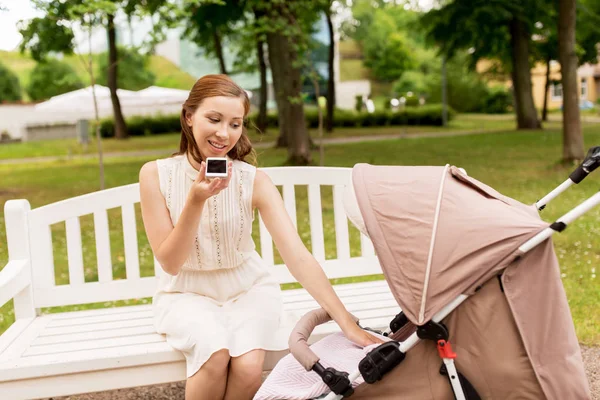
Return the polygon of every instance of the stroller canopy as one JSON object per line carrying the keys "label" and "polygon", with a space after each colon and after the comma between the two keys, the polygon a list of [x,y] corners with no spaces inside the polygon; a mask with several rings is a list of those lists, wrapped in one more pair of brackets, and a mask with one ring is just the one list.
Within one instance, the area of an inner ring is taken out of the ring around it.
{"label": "stroller canopy", "polygon": [[519,246],[549,225],[539,218],[534,207],[528,206],[502,195],[490,187],[468,176],[458,168],[451,166],[439,167],[374,166],[358,163],[353,170],[353,182],[357,200],[368,232],[391,290],[408,319],[416,325],[422,325],[460,294],[469,294],[513,261]]}

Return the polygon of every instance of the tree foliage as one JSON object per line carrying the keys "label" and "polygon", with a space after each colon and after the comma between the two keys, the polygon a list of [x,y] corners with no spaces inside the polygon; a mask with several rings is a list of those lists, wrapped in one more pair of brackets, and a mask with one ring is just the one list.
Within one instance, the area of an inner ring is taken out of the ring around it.
{"label": "tree foliage", "polygon": [[415,48],[415,44],[424,40],[417,25],[418,21],[417,16],[413,11],[408,11],[392,2],[359,0],[353,3],[352,9],[353,19],[343,25],[342,30],[344,34],[353,38],[362,49],[364,56],[364,64],[371,69],[374,78],[380,81],[389,82],[396,80],[401,77],[404,72],[414,67],[415,60],[412,56]]}
{"label": "tree foliage", "polygon": [[[141,54],[136,48],[132,48],[118,47],[118,88],[137,91],[148,87],[154,84],[156,77],[148,68],[149,63],[149,59],[148,55]],[[107,85],[108,54],[106,52],[100,55],[98,66],[98,76],[97,83],[101,85]]]}
{"label": "tree foliage", "polygon": [[0,103],[5,102],[10,102],[17,101],[21,100],[21,88],[18,76],[5,66],[4,64],[0,63]]}
{"label": "tree foliage", "polygon": [[48,99],[54,96],[82,88],[84,84],[72,67],[66,63],[55,59],[47,59],[38,63],[31,72],[29,83],[26,89],[27,93],[32,100],[36,101]]}

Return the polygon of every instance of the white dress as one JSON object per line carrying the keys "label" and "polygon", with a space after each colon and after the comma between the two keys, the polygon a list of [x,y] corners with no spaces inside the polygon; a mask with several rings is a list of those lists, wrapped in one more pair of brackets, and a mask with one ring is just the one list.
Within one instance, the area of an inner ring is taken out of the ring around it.
{"label": "white dress", "polygon": [[[167,342],[185,355],[187,363],[187,377],[194,375],[213,353],[226,348],[233,358],[255,349],[282,350],[287,348],[287,338],[278,333],[282,309],[281,291],[278,282],[272,277],[265,264],[256,251],[251,235],[253,217],[252,200],[253,186],[256,168],[246,163],[235,160],[229,186],[218,194],[208,199],[205,203],[193,248],[177,276],[164,273],[159,278],[158,289],[153,299],[154,323],[158,333],[166,334]],[[179,219],[192,183],[198,174],[184,155],[157,160],[161,194],[162,192],[174,226]]]}

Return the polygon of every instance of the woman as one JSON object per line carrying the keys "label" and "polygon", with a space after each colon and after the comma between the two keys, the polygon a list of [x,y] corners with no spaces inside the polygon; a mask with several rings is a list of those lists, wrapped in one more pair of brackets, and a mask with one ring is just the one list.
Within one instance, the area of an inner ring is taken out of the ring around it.
{"label": "woman", "polygon": [[[254,249],[251,233],[254,208],[258,210],[285,263],[295,277],[339,325],[346,336],[358,345],[365,346],[377,340],[357,326],[335,293],[320,266],[303,244],[284,207],[280,194],[267,175],[245,161],[255,157],[243,123],[251,107],[246,92],[225,75],[207,75],[196,82],[183,106],[181,117],[182,132],[179,152],[171,158],[149,162],[142,167],[139,176],[142,214],[147,235],[155,256],[166,273],[160,279],[159,287],[153,301],[156,330],[166,335],[168,342],[186,356],[187,368],[186,399],[251,399],[260,386],[262,368],[266,350],[280,350],[286,347],[276,341],[282,305],[279,286]],[[206,179],[205,158],[227,156],[229,171],[227,178]]]}

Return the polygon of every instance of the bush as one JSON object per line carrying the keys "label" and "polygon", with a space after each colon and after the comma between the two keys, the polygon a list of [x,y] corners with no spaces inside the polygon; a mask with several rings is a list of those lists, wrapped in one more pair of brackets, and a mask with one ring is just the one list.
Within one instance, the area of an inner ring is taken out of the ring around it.
{"label": "bush", "polygon": [[[118,75],[117,80],[118,88],[136,91],[146,88],[154,84],[156,77],[148,68],[149,60],[148,56],[140,54],[137,49],[133,49],[118,47]],[[107,86],[108,66],[108,53],[103,53],[100,57],[98,65],[98,76],[97,83],[101,85]]]}
{"label": "bush", "polygon": [[0,103],[5,102],[10,102],[17,101],[21,100],[21,88],[18,76],[5,66],[4,64],[0,63]]}
{"label": "bush", "polygon": [[[359,113],[347,110],[335,110],[334,127],[370,127],[394,125],[427,125],[442,126],[442,105],[436,104],[417,107],[409,107],[397,112],[385,110],[379,110],[372,113],[363,112]],[[140,136],[156,134],[177,132],[181,130],[179,115],[160,115],[152,117],[134,117],[126,119],[130,136]],[[100,124],[101,137],[114,137],[114,124],[112,119],[103,119]],[[318,115],[317,110],[304,110],[308,128],[318,128]],[[276,113],[268,113],[269,126],[274,127],[278,126]],[[252,129],[255,123],[257,114],[253,113],[248,116],[247,126]],[[454,117],[455,112],[449,106],[448,115],[449,120]]]}
{"label": "bush", "polygon": [[32,100],[36,101],[48,99],[52,97],[85,87],[83,83],[71,66],[61,61],[53,59],[48,60],[38,63],[30,73],[30,81],[26,89],[27,93]]}
{"label": "bush", "polygon": [[490,87],[482,105],[481,110],[484,113],[499,114],[508,112],[510,107],[512,107],[512,101],[513,99],[511,94],[506,88],[502,87]]}

